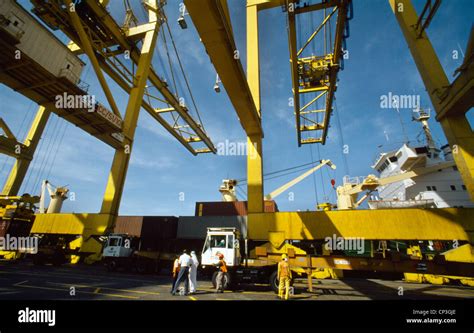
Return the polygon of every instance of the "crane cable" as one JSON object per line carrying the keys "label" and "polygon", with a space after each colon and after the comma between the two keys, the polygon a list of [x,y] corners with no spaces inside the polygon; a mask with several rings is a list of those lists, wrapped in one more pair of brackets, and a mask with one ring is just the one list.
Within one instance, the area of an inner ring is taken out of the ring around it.
{"label": "crane cable", "polygon": [[[63,144],[65,135],[67,131],[70,126],[70,124],[68,121],[64,121],[62,125],[62,129],[58,130],[58,132],[59,140],[57,141],[56,148],[53,154],[49,168],[46,176],[45,179],[49,181],[49,177],[55,164],[56,159],[60,148]],[[88,79],[91,69],[90,65],[86,70],[84,76],[84,81],[88,82]],[[130,7],[128,0],[123,0],[127,2]],[[59,134],[62,130],[62,134],[60,136]]]}
{"label": "crane cable", "polygon": [[199,121],[204,132],[203,122],[202,124],[202,122],[199,111],[197,106],[193,95],[185,72],[178,52],[174,39],[171,33],[171,30],[169,26],[167,19],[165,22],[172,44],[172,45],[176,55],[180,69],[184,79],[195,110]]}
{"label": "crane cable", "polygon": [[[26,181],[22,186],[24,192],[28,192],[29,187],[28,186],[33,173],[34,173],[35,165],[36,167],[39,162],[39,161],[38,157],[33,159],[33,163],[30,168],[28,172],[28,177],[27,175]],[[45,145],[45,140],[40,139],[39,142],[38,146],[36,150],[37,152],[42,151],[42,150]],[[44,138],[46,138],[51,129],[52,125],[49,121],[46,126],[44,134]]]}
{"label": "crane cable", "polygon": [[62,145],[65,135],[70,124],[69,122],[64,122],[65,126],[63,127],[63,131],[61,135],[55,151],[53,155],[52,161],[48,170],[47,175],[45,179],[48,180],[51,173],[57,157],[58,153],[59,150]]}
{"label": "crane cable", "polygon": [[171,58],[169,53],[168,44],[167,46],[166,36],[164,30],[160,30],[162,31],[162,36],[166,52],[166,54],[168,61],[170,69],[170,71],[173,83],[175,95],[178,96],[178,91],[177,87],[174,73]]}
{"label": "crane cable", "polygon": [[[244,200],[247,196],[247,194],[241,187],[237,186],[235,187],[237,191],[236,190],[236,195],[240,195]],[[237,192],[241,191],[240,192],[240,193]]]}
{"label": "crane cable", "polygon": [[57,138],[58,132],[59,134],[58,127],[60,121],[59,117],[56,117],[56,121],[54,127],[53,132],[50,137],[47,145],[46,148],[45,154],[41,163],[35,179],[31,193],[34,193],[35,189],[41,184],[41,177],[44,172],[44,170],[48,161],[52,148],[54,145]]}
{"label": "crane cable", "polygon": [[334,98],[334,102],[336,117],[336,121],[338,130],[340,137],[340,146],[342,158],[344,165],[344,170],[346,175],[349,175],[350,173],[349,167],[346,154],[344,152],[345,148],[345,144],[340,117],[339,112],[337,106],[337,101],[335,96]]}
{"label": "crane cable", "polygon": [[[308,163],[304,164],[296,166],[283,169],[267,173],[263,175],[264,177],[267,176],[283,172],[287,171],[292,170],[306,166],[313,164],[311,163]],[[239,179],[235,179],[240,183],[245,183],[246,179],[247,178],[241,178]]]}

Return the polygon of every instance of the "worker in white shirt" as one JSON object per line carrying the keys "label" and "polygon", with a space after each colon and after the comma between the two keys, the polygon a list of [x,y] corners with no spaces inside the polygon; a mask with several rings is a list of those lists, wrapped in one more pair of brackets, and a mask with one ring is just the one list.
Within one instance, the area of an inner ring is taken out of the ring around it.
{"label": "worker in white shirt", "polygon": [[190,269],[189,276],[189,283],[190,293],[192,294],[196,292],[197,286],[197,271],[199,264],[198,258],[197,257],[195,251],[191,251],[191,257],[192,265]]}
{"label": "worker in white shirt", "polygon": [[180,268],[177,280],[173,288],[172,294],[175,295],[182,281],[185,285],[185,295],[188,295],[189,291],[189,270],[192,265],[192,261],[190,256],[187,254],[187,250],[183,250],[183,254],[179,257],[178,261]]}

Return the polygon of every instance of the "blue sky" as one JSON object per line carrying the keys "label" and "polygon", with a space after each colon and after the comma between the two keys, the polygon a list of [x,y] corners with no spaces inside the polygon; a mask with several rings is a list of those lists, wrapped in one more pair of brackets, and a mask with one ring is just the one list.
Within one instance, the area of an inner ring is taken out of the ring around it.
{"label": "blue sky", "polygon": [[[281,211],[315,209],[316,202],[335,201],[335,194],[329,182],[333,177],[339,185],[344,175],[361,176],[374,172],[370,167],[379,150],[393,149],[403,141],[403,132],[396,110],[380,108],[380,96],[390,93],[401,95],[420,94],[422,106],[432,107],[403,36],[387,1],[354,0],[354,18],[350,23],[350,38],[346,41],[350,56],[345,62],[345,69],[340,73],[337,92],[337,107],[332,118],[326,146],[317,145],[297,147],[293,110],[288,104],[288,98],[292,96],[285,16],[280,7],[260,13],[261,91],[264,138],[264,174],[326,158],[331,159],[338,167],[336,171],[322,170],[292,188],[295,201],[290,201],[286,192],[276,199]],[[246,178],[246,156],[192,155],[143,110],[140,115],[135,142],[120,210],[121,215],[194,215],[195,201],[220,201],[218,188],[223,178]],[[75,194],[75,201],[67,200],[63,208],[63,212],[99,212],[113,155],[113,149],[53,115],[21,191],[38,194],[40,180],[46,177],[55,185],[67,185]],[[214,92],[215,72],[192,24],[190,17],[186,17],[189,28],[182,31],[177,24],[179,1],[169,0],[166,9],[170,24],[207,132],[215,144],[228,140],[232,142],[244,142],[246,138],[224,89],[219,95]],[[471,25],[474,2],[467,0],[443,1],[443,3],[427,32],[448,76],[452,80],[452,73],[461,64]],[[0,85],[0,116],[5,119],[17,137],[23,139],[38,106],[4,85]],[[236,42],[245,68],[245,0],[229,0]],[[102,104],[108,105],[89,64],[83,74],[83,80],[90,84],[90,90]],[[409,138],[414,142],[421,127],[411,122],[411,109],[399,109]],[[118,106],[123,114],[128,96],[112,82],[112,90]],[[265,182],[265,194],[270,192],[298,174],[292,174]],[[123,22],[124,12],[121,1],[111,0],[110,10],[119,22]],[[13,162],[11,158],[0,156],[0,178],[4,181]],[[431,125],[435,137],[441,145],[446,141],[438,123],[432,118]],[[342,153],[342,144],[350,145],[346,168]],[[415,0],[416,9],[420,12],[424,1]],[[141,13],[138,1],[131,1],[137,13]],[[311,27],[308,22],[302,22],[303,30],[309,32]],[[160,74],[159,63],[155,57],[154,66]],[[30,9],[29,2],[22,0],[21,4]],[[66,36],[56,33],[63,42],[67,40]],[[452,55],[455,50],[460,54],[457,60]],[[338,131],[337,116],[341,124],[342,131]]]}

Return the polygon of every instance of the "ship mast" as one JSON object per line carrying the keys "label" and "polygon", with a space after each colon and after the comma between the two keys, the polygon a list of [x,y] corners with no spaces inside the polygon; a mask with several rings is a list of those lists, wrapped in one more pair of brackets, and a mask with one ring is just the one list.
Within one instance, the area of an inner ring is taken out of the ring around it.
{"label": "ship mast", "polygon": [[418,108],[413,111],[413,120],[421,123],[426,138],[427,144],[427,146],[430,151],[435,150],[437,150],[436,145],[433,138],[428,122],[430,118],[430,109],[426,109]]}

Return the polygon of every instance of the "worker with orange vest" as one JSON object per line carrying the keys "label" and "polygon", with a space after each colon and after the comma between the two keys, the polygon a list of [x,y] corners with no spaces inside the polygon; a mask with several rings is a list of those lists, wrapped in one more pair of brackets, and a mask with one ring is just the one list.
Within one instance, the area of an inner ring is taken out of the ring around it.
{"label": "worker with orange vest", "polygon": [[172,293],[177,280],[179,271],[180,269],[179,261],[179,257],[180,256],[176,255],[173,265],[172,271],[173,283],[172,281],[171,293]]}
{"label": "worker with orange vest", "polygon": [[289,296],[289,289],[292,276],[291,273],[290,267],[288,261],[288,257],[286,254],[282,254],[282,259],[278,264],[278,271],[277,275],[279,282],[279,293],[278,297],[283,300],[283,292],[285,288],[285,300],[288,300]]}
{"label": "worker with orange vest", "polygon": [[224,291],[224,277],[227,272],[227,267],[226,263],[224,259],[224,255],[220,253],[218,256],[219,260],[217,264],[218,272],[216,279],[216,292],[219,293],[223,293]]}

